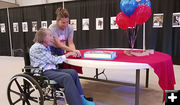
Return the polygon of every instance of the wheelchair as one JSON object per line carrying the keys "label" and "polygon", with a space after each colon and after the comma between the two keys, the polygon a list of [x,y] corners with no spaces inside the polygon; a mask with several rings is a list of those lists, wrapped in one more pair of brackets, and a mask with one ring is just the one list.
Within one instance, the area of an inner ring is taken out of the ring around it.
{"label": "wheelchair", "polygon": [[[56,88],[59,87],[57,83],[54,80],[50,80],[46,77],[42,75],[42,69],[37,67],[32,67],[30,66],[30,62],[29,53],[26,53],[24,54],[25,66],[22,70],[23,73],[15,75],[12,77],[8,85],[7,92],[7,97],[10,105],[44,105],[45,102],[43,101],[53,101],[53,105],[57,105],[57,99],[62,100],[64,105],[68,105],[66,100],[64,92],[64,88]],[[38,69],[38,71],[32,71],[32,69]]]}

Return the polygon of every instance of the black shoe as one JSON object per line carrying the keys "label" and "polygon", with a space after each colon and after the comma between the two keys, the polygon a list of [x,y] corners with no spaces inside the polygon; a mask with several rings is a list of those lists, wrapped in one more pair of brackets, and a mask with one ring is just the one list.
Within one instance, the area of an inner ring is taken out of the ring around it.
{"label": "black shoe", "polygon": [[91,101],[93,101],[93,98],[92,97],[88,97],[84,96],[86,100]]}

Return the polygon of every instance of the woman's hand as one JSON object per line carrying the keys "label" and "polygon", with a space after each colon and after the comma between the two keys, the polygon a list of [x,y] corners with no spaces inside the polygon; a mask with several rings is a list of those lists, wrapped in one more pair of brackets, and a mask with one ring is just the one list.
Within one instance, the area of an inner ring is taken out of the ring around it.
{"label": "woman's hand", "polygon": [[69,52],[64,55],[67,57],[71,56],[75,57],[79,57],[76,52]]}
{"label": "woman's hand", "polygon": [[76,50],[72,51],[76,53],[76,57],[81,57],[81,52],[78,50]]}

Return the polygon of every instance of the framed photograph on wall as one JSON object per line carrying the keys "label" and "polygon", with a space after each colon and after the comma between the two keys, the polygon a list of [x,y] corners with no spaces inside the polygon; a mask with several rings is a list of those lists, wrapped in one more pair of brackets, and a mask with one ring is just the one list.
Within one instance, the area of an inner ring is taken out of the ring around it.
{"label": "framed photograph on wall", "polygon": [[103,30],[103,26],[104,22],[103,24],[103,18],[96,18],[96,30]]}
{"label": "framed photograph on wall", "polygon": [[56,20],[52,20],[52,24],[56,24]]}
{"label": "framed photograph on wall", "polygon": [[119,28],[116,22],[116,17],[110,17],[110,28],[113,29],[118,29]]}
{"label": "framed photograph on wall", "polygon": [[163,22],[164,14],[163,13],[159,13],[157,14],[153,14],[153,28],[162,28],[163,26]]}
{"label": "framed photograph on wall", "polygon": [[19,32],[19,27],[17,22],[13,23],[13,32]]}
{"label": "framed photograph on wall", "polygon": [[73,28],[74,31],[77,31],[77,19],[70,19],[70,24]]}
{"label": "framed photograph on wall", "polygon": [[89,30],[89,18],[85,18],[83,19],[82,20],[82,30]]}
{"label": "framed photograph on wall", "polygon": [[28,32],[28,23],[26,22],[22,22],[22,31],[24,32]]}
{"label": "framed photograph on wall", "polygon": [[32,32],[37,32],[37,21],[33,21],[32,24]]}
{"label": "framed photograph on wall", "polygon": [[47,21],[41,21],[41,28],[47,28]]}
{"label": "framed photograph on wall", "polygon": [[6,23],[0,23],[1,34],[2,33],[6,33],[5,24]]}
{"label": "framed photograph on wall", "polygon": [[173,13],[172,20],[172,27],[180,27],[180,13]]}

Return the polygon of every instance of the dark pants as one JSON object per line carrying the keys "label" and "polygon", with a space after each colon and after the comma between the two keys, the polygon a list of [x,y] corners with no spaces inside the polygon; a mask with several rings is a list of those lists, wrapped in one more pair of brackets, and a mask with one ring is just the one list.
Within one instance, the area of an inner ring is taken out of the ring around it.
{"label": "dark pants", "polygon": [[[64,54],[64,50],[60,48],[55,48],[57,47],[50,46],[49,49],[50,47],[51,54],[56,56],[60,56]],[[64,64],[62,63],[63,64],[58,64],[55,66],[59,69],[63,69],[64,68]]]}
{"label": "dark pants", "polygon": [[50,46],[50,50],[52,55],[55,55],[60,56],[64,54],[64,50],[60,48],[55,48],[57,47]]}
{"label": "dark pants", "polygon": [[83,105],[80,95],[84,95],[80,82],[78,75],[76,71],[72,69],[55,69],[51,70],[47,70],[42,74],[48,77],[49,79],[54,80],[61,86],[65,88],[65,94],[67,101],[69,105]]}

